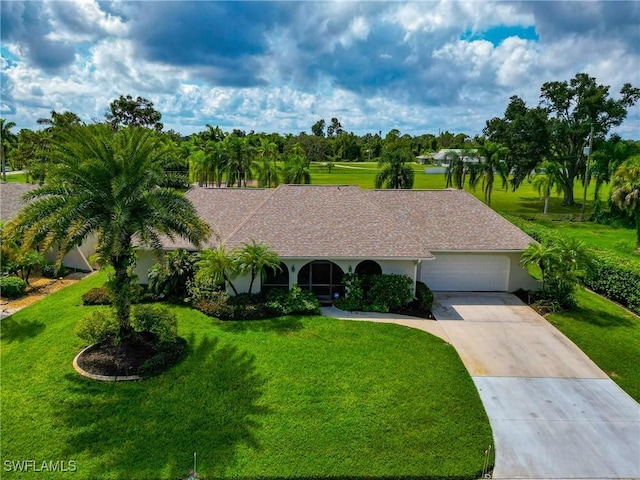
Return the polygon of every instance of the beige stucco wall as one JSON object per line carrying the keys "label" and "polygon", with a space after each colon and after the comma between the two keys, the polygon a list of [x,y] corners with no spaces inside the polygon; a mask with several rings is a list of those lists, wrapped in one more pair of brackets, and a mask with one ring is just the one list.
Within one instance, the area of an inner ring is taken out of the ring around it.
{"label": "beige stucco wall", "polygon": [[529,275],[528,271],[520,266],[521,252],[517,252],[515,253],[509,253],[510,262],[509,291],[512,292],[520,288],[527,290],[537,290],[541,289],[541,283],[537,280]]}

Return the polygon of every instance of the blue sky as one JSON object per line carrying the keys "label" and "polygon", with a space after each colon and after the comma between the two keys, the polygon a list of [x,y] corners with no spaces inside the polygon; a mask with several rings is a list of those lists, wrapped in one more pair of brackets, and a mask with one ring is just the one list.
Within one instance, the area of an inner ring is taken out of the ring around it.
{"label": "blue sky", "polygon": [[[416,134],[446,131],[480,134],[487,119],[502,115],[511,95],[519,95],[531,106],[537,105],[541,86],[545,81],[566,80],[583,71],[610,87],[614,98],[626,81],[640,88],[640,1],[556,1],[390,2],[378,1],[178,2],[47,1],[1,1],[1,63],[0,114],[23,128],[35,128],[37,118],[49,116],[50,110],[75,112],[86,122],[102,118],[110,102],[121,94],[148,97],[162,114],[165,126],[185,134],[203,130],[207,123],[228,131],[234,128],[267,132],[294,133],[307,130],[320,118],[338,117],[345,129],[360,134],[398,129],[403,133]],[[640,106],[635,106],[618,132],[628,138],[640,138]]]}

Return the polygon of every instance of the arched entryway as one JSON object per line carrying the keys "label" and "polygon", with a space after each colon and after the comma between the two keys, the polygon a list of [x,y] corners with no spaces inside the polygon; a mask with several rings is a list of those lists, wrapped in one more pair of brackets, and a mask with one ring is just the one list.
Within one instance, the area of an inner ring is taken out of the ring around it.
{"label": "arched entryway", "polygon": [[369,291],[371,287],[372,283],[372,276],[382,274],[382,269],[380,265],[376,262],[372,260],[364,260],[357,265],[355,270],[355,274],[362,279],[362,284],[361,286],[364,294],[366,295]]}
{"label": "arched entryway", "polygon": [[344,273],[342,269],[336,264],[330,261],[318,260],[307,263],[303,266],[298,273],[298,284],[300,288],[311,290],[321,302],[332,302],[336,297],[341,299],[344,295],[344,287],[341,283]]}
{"label": "arched entryway", "polygon": [[265,293],[272,290],[289,290],[289,271],[287,266],[284,262],[280,262],[280,270],[266,269],[262,281],[262,292]]}

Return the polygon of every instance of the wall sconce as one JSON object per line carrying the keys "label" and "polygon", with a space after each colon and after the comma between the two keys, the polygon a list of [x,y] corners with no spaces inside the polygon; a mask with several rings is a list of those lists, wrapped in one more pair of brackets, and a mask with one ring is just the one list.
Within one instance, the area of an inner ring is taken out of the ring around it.
{"label": "wall sconce", "polygon": [[295,271],[295,267],[296,266],[292,265],[291,270],[292,273],[296,272]]}

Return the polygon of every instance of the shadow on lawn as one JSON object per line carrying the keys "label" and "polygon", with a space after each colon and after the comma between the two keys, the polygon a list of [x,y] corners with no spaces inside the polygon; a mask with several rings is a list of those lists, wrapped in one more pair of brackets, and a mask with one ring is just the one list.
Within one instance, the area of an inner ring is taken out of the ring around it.
{"label": "shadow on lawn", "polygon": [[[261,428],[260,417],[269,414],[268,409],[259,404],[265,379],[256,372],[254,357],[232,345],[225,345],[215,338],[204,338],[180,365],[160,376],[136,383],[99,383],[68,374],[70,400],[60,406],[60,420],[68,432],[66,457],[73,458],[81,453],[97,461],[85,468],[79,460],[77,467],[79,476],[92,478],[107,474],[117,477],[156,478],[176,478],[185,476],[193,464],[193,455],[197,451],[198,469],[209,475],[220,476],[236,463],[236,452],[240,445],[255,449],[261,449],[254,432]],[[189,345],[194,346],[194,338],[189,338]]]}
{"label": "shadow on lawn", "polygon": [[224,321],[220,324],[220,328],[224,331],[232,333],[259,332],[273,332],[283,334],[302,330],[305,327],[299,317],[295,316],[286,316],[271,319],[263,320],[229,321]]}
{"label": "shadow on lawn", "polygon": [[36,320],[16,320],[11,316],[3,319],[0,323],[0,336],[1,340],[7,343],[22,342],[39,334],[45,329],[45,324]]}
{"label": "shadow on lawn", "polygon": [[590,324],[602,327],[635,327],[635,323],[628,317],[619,315],[615,315],[608,312],[604,312],[600,310],[596,311],[588,307],[581,307],[576,310],[563,312],[563,316],[568,317],[577,322]]}

